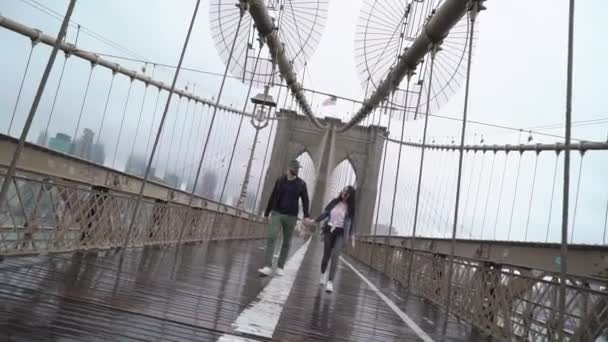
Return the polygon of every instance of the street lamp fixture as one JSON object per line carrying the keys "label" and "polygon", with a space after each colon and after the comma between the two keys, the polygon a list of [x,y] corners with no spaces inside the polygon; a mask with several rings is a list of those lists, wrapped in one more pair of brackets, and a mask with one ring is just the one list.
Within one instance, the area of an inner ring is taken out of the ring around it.
{"label": "street lamp fixture", "polygon": [[276,107],[276,103],[271,95],[269,95],[269,86],[266,85],[263,93],[259,93],[255,97],[251,98],[251,101],[254,105],[253,113],[251,119],[251,123],[255,130],[254,140],[246,170],[245,177],[242,186],[241,192],[237,204],[237,208],[241,208],[245,199],[253,161],[257,142],[260,130],[268,126],[271,110]]}

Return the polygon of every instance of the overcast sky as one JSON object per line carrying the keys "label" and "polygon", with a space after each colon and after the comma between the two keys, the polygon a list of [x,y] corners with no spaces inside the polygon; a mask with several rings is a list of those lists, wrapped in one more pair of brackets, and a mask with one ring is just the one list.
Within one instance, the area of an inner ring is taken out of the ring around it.
{"label": "overcast sky", "polygon": [[[507,126],[517,129],[562,123],[564,119],[567,33],[567,1],[541,0],[524,2],[490,0],[485,3],[488,9],[479,15],[478,39],[473,60],[469,119]],[[73,17],[74,21],[129,50],[114,48],[81,32],[78,39],[78,48],[133,58],[135,54],[146,60],[173,65],[177,63],[194,4],[193,0],[168,1],[158,0],[106,1],[78,0]],[[547,201],[552,203],[551,240],[557,239],[561,204],[559,179],[553,203],[541,195],[551,193],[555,155],[541,154],[535,181],[536,190],[530,201],[535,155],[523,155],[518,178],[518,155],[509,155],[504,195],[496,197],[505,154],[497,157],[494,174],[490,174],[492,156],[469,156],[463,187],[471,192],[467,210],[471,225],[482,226],[482,203],[490,202],[487,216],[498,216],[498,234],[505,238],[509,225],[517,231],[517,239],[523,239],[524,226],[531,225],[535,240],[544,240],[548,217]],[[605,81],[608,77],[608,47],[601,42],[608,31],[608,24],[605,19],[608,3],[602,0],[577,1],[575,37],[575,64],[573,121],[608,118]],[[361,100],[364,94],[355,65],[353,40],[362,0],[332,0],[329,5],[328,17],[322,38],[308,65],[304,87]],[[590,152],[585,155],[575,242],[601,243],[608,192],[606,152]],[[2,79],[0,132],[6,133],[29,51],[29,41],[0,28],[0,39],[6,52],[0,60]],[[49,132],[74,131],[90,69],[88,63],[70,59]],[[124,167],[133,138],[136,153],[144,154],[152,119],[156,91],[148,90],[141,124],[144,131],[134,138],[136,124],[145,91],[142,84],[134,82],[122,139],[131,139],[127,147],[118,149],[117,166]],[[215,49],[209,28],[208,2],[203,0],[184,66],[222,74],[224,66]],[[429,156],[425,173],[429,193],[425,198],[430,203],[435,198],[447,207],[439,213],[429,205],[424,207],[429,226],[439,217],[449,223],[451,216],[449,195],[440,195],[454,172],[446,153]],[[21,0],[0,0],[0,14],[53,35],[58,33],[60,21]],[[81,127],[98,126],[111,78],[111,72],[96,69],[92,77],[90,93]],[[407,190],[398,195],[400,231],[406,234],[410,229],[408,220],[417,172],[418,151],[403,153],[406,163],[399,185]],[[108,122],[101,134],[108,155],[112,155],[129,85],[128,79],[117,78],[110,105]],[[36,47],[11,134],[15,136],[23,121],[50,49]],[[478,144],[482,133],[486,143],[517,143],[528,138],[528,134],[470,124],[466,141]],[[30,137],[31,141],[46,126],[64,57],[59,55]],[[179,87],[196,84],[195,93],[208,98],[217,96],[219,77],[184,71],[179,80]],[[460,123],[432,117],[429,124],[429,140],[449,142],[460,133]],[[573,132],[575,138],[593,141],[605,141],[608,133],[608,121],[600,124],[576,126]],[[229,80],[223,102],[241,108],[248,87],[235,80]],[[449,102],[434,113],[457,118],[462,115],[463,92],[461,88]],[[241,174],[249,152],[253,131],[247,122],[236,160]],[[209,165],[220,163],[233,144],[233,139],[218,139],[215,146],[219,151]],[[386,179],[394,179],[397,146],[389,146]],[[224,137],[229,132],[234,136],[238,123],[237,117],[224,120],[217,136]],[[422,133],[422,122],[407,122],[406,139],[418,140]],[[36,0],[57,12],[64,13],[68,4],[66,0]],[[356,107],[340,101],[336,107],[325,109],[326,114],[340,116]],[[170,83],[173,69],[157,67],[154,71],[154,78]],[[201,145],[200,138],[182,158],[184,165],[199,152]],[[260,136],[264,143],[258,146],[256,160],[261,164],[269,129]],[[534,142],[556,142],[559,138],[532,134]],[[390,205],[381,206],[380,222],[389,221]],[[161,160],[171,168],[171,150],[161,150]],[[139,70],[144,64],[115,59],[123,65]],[[580,157],[575,154],[573,162],[574,180],[576,184]],[[194,120],[194,114],[182,103],[181,115]],[[398,137],[401,123],[394,123],[391,129],[392,137]],[[541,132],[561,136],[563,126]],[[167,128],[181,130],[182,120],[173,125],[170,116]],[[67,41],[74,42],[78,30],[71,27]],[[535,210],[528,221],[528,201],[532,202]],[[477,190],[478,178],[497,187],[486,185]],[[429,228],[427,234],[444,236],[437,229]],[[204,128],[206,118],[193,122]],[[237,183],[231,186],[234,194],[240,189]],[[383,198],[383,203],[391,200],[391,194]],[[190,141],[196,142],[196,131]],[[508,218],[512,211],[516,219]],[[176,99],[172,108],[179,106]],[[206,113],[200,106],[196,110]]]}

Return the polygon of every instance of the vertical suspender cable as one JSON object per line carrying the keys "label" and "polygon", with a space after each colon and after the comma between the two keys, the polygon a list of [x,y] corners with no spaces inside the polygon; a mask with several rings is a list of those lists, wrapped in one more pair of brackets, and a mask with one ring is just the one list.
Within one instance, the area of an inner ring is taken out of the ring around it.
{"label": "vertical suspender cable", "polygon": [[[434,44],[430,52],[431,63],[430,66],[426,104],[422,142],[421,146],[420,161],[417,186],[412,233],[410,241],[410,256],[408,274],[408,292],[411,287],[411,274],[413,269],[415,240],[417,228],[420,197],[424,164],[425,149],[427,134],[428,122],[430,106],[433,81],[433,74],[436,54],[439,50],[439,44]],[[406,107],[403,111],[407,110],[407,104]],[[397,171],[399,173],[399,165]],[[394,187],[398,187],[396,183]]]}
{"label": "vertical suspender cable", "polygon": [[581,151],[581,157],[579,165],[579,169],[577,185],[577,190],[575,199],[575,203],[572,222],[572,229],[570,238],[570,242],[573,243],[576,219],[577,215],[578,203],[580,191],[580,187],[583,169],[584,151]]}
{"label": "vertical suspender cable", "polygon": [[540,151],[537,151],[536,154],[535,164],[534,169],[532,185],[530,199],[528,208],[528,212],[526,226],[525,230],[524,241],[527,241],[527,237],[530,220],[531,215],[531,211],[534,193],[535,187],[535,183],[536,179],[538,162],[539,156]]}
{"label": "vertical suspender cable", "polygon": [[517,172],[513,198],[510,217],[507,236],[507,240],[510,240],[510,236],[511,232],[513,217],[516,201],[519,182],[521,167],[521,162],[523,154],[523,151],[520,151],[518,162]]}
{"label": "vertical suspender cable", "polygon": [[[374,239],[377,232],[377,226],[379,221],[380,209],[382,201],[383,188],[384,178],[385,173],[386,159],[388,152],[388,139],[390,136],[390,128],[392,120],[394,110],[391,108],[389,112],[389,117],[387,127],[388,131],[387,138],[384,142],[384,152],[381,169],[378,199],[378,202],[376,210],[376,217],[374,226],[373,231]],[[392,98],[390,102],[390,106],[393,107],[394,92]]]}
{"label": "vertical suspender cable", "polygon": [[30,49],[28,57],[26,64],[25,70],[23,74],[19,89],[15,103],[13,111],[6,135],[10,135],[10,133],[15,115],[18,107],[19,101],[21,97],[22,92],[24,85],[25,80],[28,72],[34,48],[37,42],[36,40],[32,40]]}
{"label": "vertical suspender cable", "polygon": [[193,190],[190,194],[189,204],[191,204],[194,194],[200,175],[200,174],[204,161],[209,143],[211,134],[214,124],[219,104],[222,97],[224,87],[227,76],[231,63],[235,47],[240,30],[243,17],[246,11],[247,4],[241,1],[238,6],[240,6],[241,11],[230,52],[220,87],[207,133],[203,147],[193,186]]}
{"label": "vertical suspender cable", "polygon": [[602,239],[604,246],[606,243],[606,235],[608,224],[608,201],[607,199],[606,204],[605,219],[604,223],[603,240]]}
{"label": "vertical suspender cable", "polygon": [[129,157],[130,158],[133,156],[135,148],[137,141],[140,125],[143,112],[147,95],[149,87],[149,83],[146,83],[143,97],[142,102],[140,109],[134,138],[131,150]]}
{"label": "vertical suspender cable", "polygon": [[[185,136],[186,124],[188,120],[190,104],[193,102],[193,106],[192,110],[193,116],[194,118],[194,113],[196,105],[196,101],[192,101],[193,100],[189,99],[187,101],[184,117],[184,119],[181,130],[179,133],[180,134],[180,138],[177,150],[175,154],[176,156],[174,166],[179,169],[179,157],[182,150],[183,140]],[[181,189],[181,182],[184,180],[182,179],[179,180],[180,184],[176,187]],[[193,124],[190,124],[190,128],[192,128]],[[178,172],[180,171],[176,170],[176,177]]]}
{"label": "vertical suspender cable", "polygon": [[496,239],[497,228],[499,215],[501,206],[501,203],[504,186],[504,182],[506,174],[506,170],[508,165],[508,162],[509,150],[505,150],[505,158],[501,180],[497,206],[496,217],[495,216],[494,226],[493,239]]}
{"label": "vertical suspender cable", "polygon": [[[141,184],[136,202],[126,235],[123,247],[126,248],[129,242],[130,236],[136,221],[143,194],[158,145],[159,139],[162,132],[165,121],[171,101],[172,96],[175,90],[175,87],[185,54],[200,4],[200,0],[197,0],[195,6],[189,28],[185,40],[180,57],[173,79],[164,110],[155,139],[143,179]],[[121,262],[124,255],[123,253],[121,256]]]}
{"label": "vertical suspender cable", "polygon": [[58,52],[60,43],[62,42],[66,34],[70,18],[73,12],[75,6],[76,0],[70,0],[67,10],[58,35],[54,45],[40,82],[29,113],[24,126],[22,130],[20,138],[14,152],[0,191],[0,208],[2,208],[8,192],[8,188],[12,181],[16,170],[17,162],[21,154],[27,136],[29,132],[39,104]]}
{"label": "vertical suspender cable", "polygon": [[123,109],[123,113],[120,126],[119,129],[118,136],[115,149],[114,152],[112,164],[111,163],[112,168],[115,168],[115,163],[118,150],[118,149],[120,145],[120,140],[125,119],[126,115],[126,112],[130,99],[131,92],[134,79],[132,78],[131,78],[127,94],[127,98]]}
{"label": "vertical suspender cable", "polygon": [[[483,152],[482,150],[482,156],[481,165],[477,180],[478,183],[476,192],[475,199],[472,216],[471,221],[471,225],[469,228],[469,237],[473,238],[475,219],[477,212],[479,197],[480,190],[481,186],[481,182],[483,175],[483,171],[485,167],[485,163],[484,162],[486,153],[485,149]],[[463,217],[463,221],[464,223],[464,219]]]}
{"label": "vertical suspender cable", "polygon": [[462,124],[462,129],[460,139],[458,166],[455,200],[454,218],[451,241],[450,255],[448,263],[449,269],[447,278],[446,311],[446,315],[450,312],[451,298],[452,278],[454,266],[455,242],[458,220],[460,194],[461,188],[464,147],[468,109],[469,96],[470,90],[470,81],[472,54],[473,42],[475,27],[475,20],[478,13],[482,8],[479,0],[474,0],[469,3],[470,8],[468,13],[470,22],[468,44],[469,42],[465,93]]}
{"label": "vertical suspender cable", "polygon": [[54,96],[53,101],[51,106],[51,110],[49,115],[45,129],[45,132],[48,132],[52,118],[54,113],[55,107],[62,82],[67,61],[70,56],[70,53],[65,53],[65,57],[63,63],[57,87]]}
{"label": "vertical suspender cable", "polygon": [[[104,108],[104,110],[102,114],[102,117],[98,131],[98,135],[96,141],[97,146],[100,142],[101,135],[106,116],[110,98],[112,91],[116,75],[117,72],[113,70],[112,73],[112,77],[111,82],[106,98]],[[48,129],[48,122],[47,124],[47,131]],[[49,124],[50,122],[50,117],[49,119]]]}
{"label": "vertical suspender cable", "polygon": [[[226,188],[234,157],[238,143],[238,141],[242,127],[245,116],[246,109],[248,105],[249,101],[249,97],[252,89],[262,49],[262,46],[260,46],[258,52],[254,65],[253,71],[251,75],[250,85],[249,85],[240,117],[236,135],[234,140],[232,149],[227,169],[221,191],[220,196],[219,202],[222,203]],[[255,115],[255,113],[252,114]]]}
{"label": "vertical suspender cable", "polygon": [[76,127],[73,135],[72,144],[70,149],[71,153],[72,153],[76,152],[74,150],[77,137],[78,131],[80,127],[81,120],[86,102],[90,85],[91,80],[93,71],[94,71],[95,63],[91,63],[91,67],[86,86],[83,100],[81,106],[78,118]]}
{"label": "vertical suspender cable", "polygon": [[484,211],[481,228],[481,232],[480,239],[484,240],[483,239],[483,236],[485,225],[487,211],[489,200],[489,199],[491,192],[491,188],[493,177],[495,163],[496,155],[496,151],[493,151],[493,155],[491,164],[490,175],[486,196]]}
{"label": "vertical suspender cable", "polygon": [[175,113],[175,119],[173,123],[170,141],[167,152],[167,154],[165,172],[165,180],[167,179],[166,175],[168,174],[169,170],[171,155],[171,151],[173,147],[173,144],[175,136],[175,130],[178,124],[179,114],[179,110],[180,110],[183,97],[180,95],[178,95],[179,99],[177,107]]}
{"label": "vertical suspender cable", "polygon": [[553,205],[554,199],[555,187],[557,172],[559,157],[559,150],[556,151],[556,156],[554,170],[553,181],[552,186],[552,190],[549,205],[550,203],[549,210],[548,219],[545,242],[548,242],[549,233],[551,222]]}
{"label": "vertical suspender cable", "polygon": [[[397,167],[394,185],[393,197],[392,202],[391,213],[389,223],[389,236],[391,235],[393,222],[394,220],[395,201],[397,193],[397,189],[399,172],[403,144],[400,143],[398,150]],[[406,111],[409,94],[410,82],[411,82],[412,72],[409,72],[406,77],[407,77],[406,95],[404,101],[404,114],[402,118],[402,125],[401,129],[400,142],[402,143],[404,138],[406,115],[405,111]]]}
{"label": "vertical suspender cable", "polygon": [[572,113],[572,89],[573,67],[573,50],[574,20],[575,0],[569,0],[568,40],[567,75],[566,94],[565,133],[564,166],[563,197],[562,222],[560,264],[560,277],[559,300],[558,339],[563,341],[564,333],[564,323],[566,311],[566,288],[567,264],[568,242],[568,223],[570,172],[570,153]]}

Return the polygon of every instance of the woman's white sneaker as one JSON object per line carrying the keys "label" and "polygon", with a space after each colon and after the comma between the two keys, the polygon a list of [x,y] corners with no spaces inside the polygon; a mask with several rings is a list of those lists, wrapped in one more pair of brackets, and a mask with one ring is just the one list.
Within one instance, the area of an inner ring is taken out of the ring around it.
{"label": "woman's white sneaker", "polygon": [[320,285],[323,286],[326,284],[326,275],[322,273],[320,277]]}
{"label": "woman's white sneaker", "polygon": [[271,268],[267,266],[266,267],[259,269],[258,272],[263,276],[270,276],[273,272],[272,268]]}
{"label": "woman's white sneaker", "polygon": [[276,273],[279,276],[283,276],[284,274],[284,270],[281,268],[277,268]]}
{"label": "woman's white sneaker", "polygon": [[332,281],[328,281],[327,284],[326,288],[326,292],[330,293],[334,291],[333,284],[333,282]]}

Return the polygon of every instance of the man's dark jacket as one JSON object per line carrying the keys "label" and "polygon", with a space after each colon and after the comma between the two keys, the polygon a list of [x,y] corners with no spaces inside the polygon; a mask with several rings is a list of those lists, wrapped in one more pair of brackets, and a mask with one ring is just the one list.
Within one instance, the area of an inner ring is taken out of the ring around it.
{"label": "man's dark jacket", "polygon": [[[297,216],[299,212],[299,199],[302,200],[303,213],[305,218],[309,217],[309,201],[306,183],[302,179],[298,177],[291,181],[284,175],[276,181],[272,192],[269,199],[267,207],[265,212],[265,216],[268,217],[271,211],[276,211],[281,214],[292,216]],[[286,201],[289,204],[284,208],[278,208],[279,201],[281,201],[281,196],[287,196]],[[286,191],[286,182],[295,182],[295,191],[291,192]]]}

